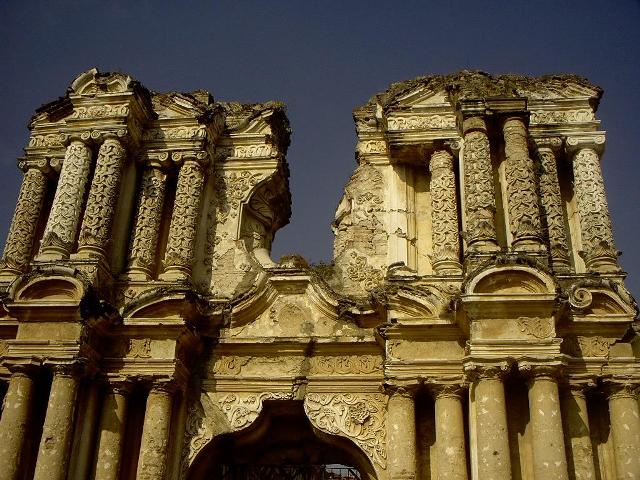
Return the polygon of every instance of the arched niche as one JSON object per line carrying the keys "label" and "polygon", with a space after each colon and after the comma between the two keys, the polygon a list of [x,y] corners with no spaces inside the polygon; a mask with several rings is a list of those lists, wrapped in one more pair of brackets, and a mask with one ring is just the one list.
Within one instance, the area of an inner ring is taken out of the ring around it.
{"label": "arched niche", "polygon": [[76,278],[67,276],[56,275],[39,276],[14,285],[10,294],[13,298],[14,302],[44,301],[60,303],[79,303],[84,296],[86,289],[82,282]]}
{"label": "arched niche", "polygon": [[531,267],[515,265],[500,267],[492,267],[482,271],[468,282],[465,291],[468,294],[482,294],[501,295],[524,294],[555,294],[556,286],[553,280],[549,275]]}
{"label": "arched niche", "polygon": [[347,438],[322,432],[313,426],[306,415],[302,401],[288,400],[266,400],[258,418],[244,429],[216,436],[195,457],[185,476],[185,480],[212,480],[226,478],[221,475],[223,468],[234,468],[238,465],[243,466],[275,467],[290,466],[308,467],[314,465],[342,465],[355,468],[360,474],[362,480],[378,480],[373,467],[364,453],[357,445]]}

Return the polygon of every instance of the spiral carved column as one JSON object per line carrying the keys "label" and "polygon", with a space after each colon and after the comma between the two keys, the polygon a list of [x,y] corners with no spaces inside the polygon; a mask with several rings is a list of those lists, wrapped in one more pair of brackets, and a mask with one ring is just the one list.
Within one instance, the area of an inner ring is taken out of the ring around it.
{"label": "spiral carved column", "polygon": [[44,233],[39,256],[43,259],[55,259],[64,258],[68,256],[75,241],[91,165],[91,150],[83,141],[74,139],[67,148],[49,218]]}
{"label": "spiral carved column", "polygon": [[95,171],[90,189],[84,216],[80,232],[78,253],[92,255],[106,255],[112,232],[112,228],[120,187],[123,168],[126,154],[125,149],[119,140],[113,137],[108,137],[104,141],[99,150]]}
{"label": "spiral carved column", "polygon": [[164,258],[164,270],[159,279],[165,280],[182,280],[190,278],[195,252],[195,246],[201,201],[205,179],[204,158],[199,158],[195,155],[186,157],[179,171],[175,202],[173,208],[166,251]]}
{"label": "spiral carved column", "polygon": [[442,149],[436,151],[432,154],[429,166],[431,174],[430,189],[432,201],[432,242],[433,248],[432,265],[436,274],[461,274],[459,231],[455,175],[453,168],[453,157],[449,151]]}
{"label": "spiral carved column", "polygon": [[0,270],[9,274],[18,275],[25,272],[29,264],[34,246],[35,237],[42,210],[47,189],[47,177],[45,171],[48,163],[43,160],[37,164],[27,164],[23,181],[20,190],[13,218],[8,235],[4,252],[0,265]]}

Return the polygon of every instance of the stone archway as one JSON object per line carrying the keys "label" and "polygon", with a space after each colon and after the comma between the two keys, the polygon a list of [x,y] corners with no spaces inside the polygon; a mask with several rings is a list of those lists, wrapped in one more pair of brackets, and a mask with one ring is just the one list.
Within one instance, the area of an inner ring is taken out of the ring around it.
{"label": "stone archway", "polygon": [[364,453],[352,442],[344,437],[329,435],[314,428],[304,412],[303,402],[290,400],[265,401],[261,414],[248,428],[216,437],[196,456],[187,474],[187,480],[242,480],[288,478],[299,480],[336,480],[345,479],[378,480],[373,467]]}

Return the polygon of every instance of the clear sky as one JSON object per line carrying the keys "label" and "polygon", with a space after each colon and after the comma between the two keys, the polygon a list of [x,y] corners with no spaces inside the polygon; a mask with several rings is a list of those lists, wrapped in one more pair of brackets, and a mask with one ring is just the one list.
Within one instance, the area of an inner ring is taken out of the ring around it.
{"label": "clear sky", "polygon": [[371,1],[171,1],[0,1],[0,216],[0,241],[3,245],[22,177],[14,164],[28,140],[27,122],[36,107],[63,95],[75,75],[96,65],[101,71],[118,70],[132,75],[150,89],[158,91],[208,89],[216,99],[255,102],[272,99],[286,102],[294,134],[288,156],[294,209],[290,224],[277,234],[273,257],[297,251],[313,262],[330,260],[333,237],[329,226],[344,185],[354,167],[355,133],[350,111],[392,82],[427,74],[454,72],[463,69],[479,69],[494,73],[518,73],[536,75],[565,72],[583,75],[606,90],[598,115],[608,133],[603,168],[618,249],[625,251],[620,263],[630,275],[628,284],[635,295],[640,294],[640,246],[635,242],[640,231],[640,119],[640,4],[637,0],[595,1]]}

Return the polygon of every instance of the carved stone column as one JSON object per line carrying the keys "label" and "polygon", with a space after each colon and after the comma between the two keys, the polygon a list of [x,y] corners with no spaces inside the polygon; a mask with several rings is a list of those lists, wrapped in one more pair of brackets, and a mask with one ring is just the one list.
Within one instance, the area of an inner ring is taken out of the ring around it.
{"label": "carved stone column", "polygon": [[[176,194],[170,226],[168,240],[164,260],[164,270],[160,278],[164,280],[182,280],[190,278],[195,251],[196,236],[205,177],[204,164],[206,157],[205,153],[192,154],[185,157],[179,172]],[[179,161],[185,154],[173,153],[173,159]]]}
{"label": "carved stone column", "polygon": [[600,154],[604,143],[604,135],[593,137],[568,137],[567,146],[573,154],[574,190],[576,197],[580,220],[582,247],[580,254],[584,259],[587,270],[601,272],[610,272],[619,270],[617,263],[617,251],[614,243],[611,223],[600,163]]}
{"label": "carved stone column", "polygon": [[18,368],[13,370],[4,399],[4,406],[0,420],[0,459],[0,480],[15,480],[21,477],[21,461],[25,452],[25,441],[27,436],[33,401],[34,380],[28,370]]}
{"label": "carved stone column", "polygon": [[631,479],[640,478],[640,411],[638,401],[638,384],[633,384],[610,382],[607,387],[615,461],[617,474],[617,478]]}
{"label": "carved stone column", "polygon": [[397,387],[393,386],[389,388],[389,398],[387,414],[388,444],[389,480],[415,480],[417,468],[416,457],[416,420],[415,413],[414,392],[412,388]]}
{"label": "carved stone column", "polygon": [[574,480],[595,480],[596,476],[590,432],[585,389],[587,385],[583,384],[568,384],[562,389],[561,394],[562,417],[564,426],[565,440],[567,451],[569,471],[573,473]]}
{"label": "carved stone column", "polygon": [[534,165],[529,155],[527,127],[522,116],[509,116],[503,122],[503,133],[505,145],[505,171],[510,229],[512,236],[512,248],[517,251],[531,251],[538,252],[543,250],[539,203],[537,192]]}
{"label": "carved stone column", "polygon": [[40,258],[50,260],[63,258],[68,256],[75,241],[87,184],[91,165],[91,150],[86,144],[79,140],[73,139],[67,148],[52,206],[44,233],[39,254]]}
{"label": "carved stone column", "polygon": [[136,479],[141,480],[164,480],[167,465],[173,400],[174,385],[159,382],[152,387],[147,399],[143,430]]}
{"label": "carved stone column", "polygon": [[73,428],[74,413],[79,382],[77,370],[73,367],[64,366],[55,367],[37,460],[34,480],[66,480]]}
{"label": "carved stone column", "polygon": [[161,225],[166,186],[166,174],[162,169],[160,164],[155,162],[146,166],[143,175],[136,214],[135,225],[129,258],[129,276],[138,277],[143,280],[148,280],[153,273],[156,257],[159,230]]}
{"label": "carved stone column", "polygon": [[495,215],[496,209],[493,170],[490,151],[490,145],[487,133],[485,121],[483,116],[472,116],[464,119],[463,124],[464,142],[463,153],[464,175],[464,199],[466,219],[465,232],[465,237],[469,250],[474,252],[487,251],[494,251],[498,249],[496,237]]}
{"label": "carved stone column", "polygon": [[13,218],[8,235],[0,267],[3,273],[18,275],[25,272],[30,262],[35,240],[35,236],[42,210],[47,189],[47,177],[45,171],[48,163],[44,159],[40,161],[24,163],[25,173],[19,194]]}
{"label": "carved stone column", "polygon": [[464,423],[462,401],[462,397],[467,391],[459,385],[435,385],[430,387],[435,401],[435,413],[437,460],[437,479],[442,480],[468,480],[467,470]]}
{"label": "carved stone column", "polygon": [[540,197],[544,223],[546,227],[546,232],[549,243],[550,253],[553,270],[559,273],[566,273],[570,271],[570,264],[568,242],[563,212],[564,208],[560,188],[555,150],[563,144],[559,138],[536,139],[539,176]]}
{"label": "carved stone column", "polygon": [[565,449],[562,422],[561,409],[556,376],[558,372],[556,367],[540,366],[533,366],[527,370],[525,365],[525,372],[530,376],[528,383],[529,408],[532,431],[532,444],[534,476],[536,480],[569,480]]}
{"label": "carved stone column", "polygon": [[433,246],[432,265],[434,272],[438,274],[461,274],[459,231],[455,175],[453,168],[453,158],[449,150],[441,149],[433,152],[429,165],[431,176],[430,189],[432,201],[432,242]]}
{"label": "carved stone column", "polygon": [[108,387],[103,403],[97,445],[97,451],[94,480],[118,480],[120,476],[120,468],[123,452],[123,448],[126,424],[128,401],[128,396],[130,392],[130,385],[126,383],[111,383]]}
{"label": "carved stone column", "polygon": [[471,388],[471,399],[473,403],[472,413],[475,417],[476,442],[477,450],[477,467],[478,479],[487,480],[506,480],[511,479],[511,469],[510,452],[505,395],[503,379],[508,370],[508,365],[504,364],[497,365],[473,365],[469,370],[469,375],[473,382]]}
{"label": "carved stone column", "polygon": [[95,171],[90,189],[84,216],[80,232],[78,253],[91,255],[106,255],[112,233],[112,228],[120,187],[123,168],[126,154],[125,149],[119,140],[114,137],[108,137],[104,141],[99,150]]}

